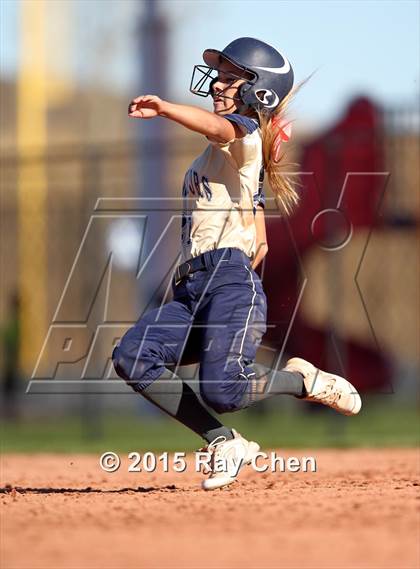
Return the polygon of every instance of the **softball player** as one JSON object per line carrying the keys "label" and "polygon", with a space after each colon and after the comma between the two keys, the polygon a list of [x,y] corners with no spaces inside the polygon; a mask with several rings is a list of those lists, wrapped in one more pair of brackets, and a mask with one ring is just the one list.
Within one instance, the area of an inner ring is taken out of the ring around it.
{"label": "softball player", "polygon": [[[343,378],[319,370],[301,358],[290,359],[282,370],[272,370],[254,362],[257,349],[266,330],[266,300],[261,281],[255,270],[267,252],[264,212],[263,178],[266,172],[272,190],[283,213],[287,216],[299,199],[290,180],[278,171],[279,146],[290,134],[283,122],[284,109],[291,96],[294,76],[289,61],[270,45],[252,38],[239,38],[230,43],[223,51],[208,49],[203,54],[205,65],[194,66],[190,90],[200,96],[212,95],[214,113],[196,107],[174,104],[153,95],[138,96],[129,104],[129,117],[141,119],[164,117],[206,137],[209,143],[203,153],[196,158],[186,173],[183,190],[185,208],[182,223],[182,262],[177,268],[172,282],[173,300],[146,314],[125,335],[113,352],[113,362],[117,373],[136,391],[202,437],[211,456],[210,476],[203,482],[203,488],[209,490],[228,485],[236,479],[238,461],[243,465],[251,462],[259,448],[258,444],[247,440],[234,430],[225,426],[208,411],[207,407],[220,414],[242,409],[273,395],[286,394],[327,405],[346,415],[358,414],[362,402],[355,388]],[[200,362],[199,395],[170,369],[194,362]],[[215,467],[225,463],[225,469]]]}

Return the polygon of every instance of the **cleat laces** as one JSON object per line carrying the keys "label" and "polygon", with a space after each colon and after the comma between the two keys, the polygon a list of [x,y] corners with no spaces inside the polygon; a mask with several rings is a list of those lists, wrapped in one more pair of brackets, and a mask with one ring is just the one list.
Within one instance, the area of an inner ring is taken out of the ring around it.
{"label": "cleat laces", "polygon": [[324,402],[329,405],[337,405],[342,396],[342,391],[335,388],[335,381],[332,379],[325,388],[325,390],[319,393],[317,398],[318,398]]}
{"label": "cleat laces", "polygon": [[204,464],[200,464],[200,470],[202,470],[203,474],[209,474],[210,472],[210,477],[214,477],[216,474],[214,468],[216,461],[222,454],[222,449],[221,445],[227,441],[226,436],[219,436],[206,446],[199,449],[198,448],[198,452],[206,452],[211,454],[210,459],[210,465]]}

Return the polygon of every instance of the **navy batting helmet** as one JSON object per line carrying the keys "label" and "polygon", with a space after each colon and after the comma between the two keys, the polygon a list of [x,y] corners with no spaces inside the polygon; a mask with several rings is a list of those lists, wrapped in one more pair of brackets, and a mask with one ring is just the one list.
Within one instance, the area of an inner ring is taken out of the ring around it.
{"label": "navy batting helmet", "polygon": [[253,38],[244,37],[234,40],[222,51],[211,49],[204,50],[203,58],[207,66],[199,65],[194,67],[193,76],[191,82],[190,91],[201,96],[208,96],[211,92],[212,84],[216,79],[212,72],[217,70],[218,66],[224,61],[230,63],[237,71],[231,74],[233,80],[240,78],[246,81],[238,88],[238,97],[243,104],[256,110],[265,110],[271,113],[290,92],[293,86],[294,76],[292,68],[288,59],[267,43]]}

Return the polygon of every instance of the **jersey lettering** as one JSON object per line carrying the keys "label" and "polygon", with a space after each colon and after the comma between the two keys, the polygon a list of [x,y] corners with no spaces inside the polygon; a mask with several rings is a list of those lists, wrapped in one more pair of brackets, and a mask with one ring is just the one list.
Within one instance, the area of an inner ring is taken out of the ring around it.
{"label": "jersey lettering", "polygon": [[212,197],[212,191],[209,182],[208,178],[206,176],[202,176],[202,184],[208,201],[211,201]]}
{"label": "jersey lettering", "polygon": [[212,197],[212,191],[209,182],[208,178],[206,176],[202,176],[200,182],[199,174],[195,171],[190,169],[186,174],[184,182],[183,191],[183,196],[185,197],[191,194],[192,195],[207,199],[207,201],[211,201]]}

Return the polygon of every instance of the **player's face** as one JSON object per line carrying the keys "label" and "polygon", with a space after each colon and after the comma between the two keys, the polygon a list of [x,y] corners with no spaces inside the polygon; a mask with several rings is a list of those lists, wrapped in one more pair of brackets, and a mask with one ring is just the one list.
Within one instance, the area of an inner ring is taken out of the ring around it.
{"label": "player's face", "polygon": [[240,102],[237,96],[238,87],[246,81],[242,79],[235,79],[232,75],[237,75],[238,71],[235,67],[226,62],[220,64],[218,71],[217,80],[213,85],[213,99],[214,113],[221,115],[232,113],[240,106]]}

